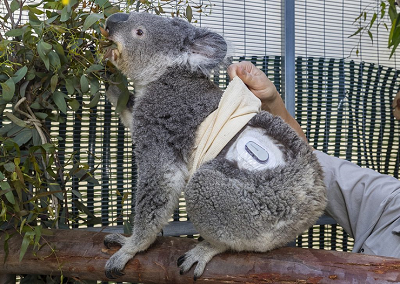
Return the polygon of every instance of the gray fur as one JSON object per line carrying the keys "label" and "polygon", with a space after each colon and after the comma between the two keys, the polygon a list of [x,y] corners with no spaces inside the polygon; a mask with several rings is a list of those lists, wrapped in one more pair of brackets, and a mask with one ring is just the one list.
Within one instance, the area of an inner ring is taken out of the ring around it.
{"label": "gray fur", "polygon": [[[261,171],[239,170],[235,162],[224,157],[228,149],[224,149],[215,159],[202,165],[189,181],[187,163],[192,150],[197,128],[206,117],[217,108],[222,92],[208,77],[211,71],[226,59],[227,45],[221,36],[206,29],[197,28],[180,19],[170,19],[144,13],[113,14],[106,23],[110,39],[117,43],[119,51],[112,51],[110,61],[134,82],[136,90],[135,105],[129,104],[121,115],[122,121],[129,127],[136,146],[135,151],[139,171],[133,232],[129,238],[113,234],[105,237],[105,244],[116,243],[122,245],[121,249],[110,258],[105,267],[107,277],[112,278],[120,276],[127,261],[137,253],[146,249],[155,239],[157,234],[167,222],[177,205],[180,193],[184,190],[189,216],[205,240],[178,260],[178,264],[182,273],[187,272],[196,262],[195,277],[199,277],[213,256],[226,250],[242,250],[266,251],[285,245],[314,223],[323,212],[326,202],[322,171],[310,147],[281,119],[263,111],[249,122],[248,127],[260,128],[279,145],[284,157],[284,164],[271,169]],[[116,93],[108,92],[109,99],[114,105],[118,99]]]}

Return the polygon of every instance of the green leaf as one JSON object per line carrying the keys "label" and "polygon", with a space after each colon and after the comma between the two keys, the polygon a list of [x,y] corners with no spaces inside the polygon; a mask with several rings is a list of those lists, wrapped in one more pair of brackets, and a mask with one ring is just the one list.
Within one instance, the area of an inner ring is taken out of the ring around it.
{"label": "green leaf", "polygon": [[356,32],[349,36],[350,37],[352,37],[356,35],[362,31],[363,29],[363,27],[360,27]]}
{"label": "green leaf", "polygon": [[42,233],[42,227],[40,224],[39,226],[35,226],[35,236],[34,247],[38,246],[39,248],[40,244],[39,244]]}
{"label": "green leaf", "polygon": [[57,91],[53,93],[53,100],[54,102],[61,112],[66,113],[67,111],[67,105],[65,99],[65,94],[59,91]]}
{"label": "green leaf", "polygon": [[370,30],[373,25],[377,17],[377,15],[378,14],[374,13],[370,23],[370,26],[369,28]]}
{"label": "green leaf", "polygon": [[[0,187],[1,191],[3,191],[1,195],[3,195],[4,194],[8,201],[12,204],[15,204],[15,199],[13,193],[11,189],[11,187],[7,181],[0,181]],[[6,192],[4,193],[4,191],[8,191]]]}
{"label": "green leaf", "polygon": [[26,253],[27,249],[29,246],[34,237],[34,232],[30,231],[29,231],[25,233],[22,243],[20,251],[19,261],[21,262],[23,258]]}
{"label": "green leaf", "polygon": [[60,21],[63,22],[67,21],[70,17],[70,12],[68,10],[68,6],[66,6],[62,9],[61,14],[61,16]]}
{"label": "green leaf", "polygon": [[86,73],[89,73],[99,71],[103,69],[104,67],[102,65],[96,64],[92,64],[86,71]]}
{"label": "green leaf", "polygon": [[14,142],[18,144],[18,146],[21,146],[28,142],[32,137],[32,133],[31,129],[29,129],[25,128],[13,138]]}
{"label": "green leaf", "polygon": [[19,9],[20,8],[20,4],[17,2],[19,1],[13,0],[10,5],[10,8],[12,13]]}
{"label": "green leaf", "polygon": [[192,11],[192,8],[190,6],[189,4],[186,8],[186,17],[190,23],[192,20],[193,15]]}
{"label": "green leaf", "polygon": [[5,83],[1,83],[2,91],[2,98],[7,102],[11,101],[14,95],[15,89],[15,84],[13,79],[11,78],[9,78]]}
{"label": "green leaf", "polygon": [[38,146],[38,145],[42,145],[42,141],[40,136],[37,130],[36,129],[32,129],[32,137],[33,145]]}
{"label": "green leaf", "polygon": [[42,40],[38,42],[38,50],[39,48],[42,53],[43,51],[43,54],[47,55],[52,49],[52,45]]}
{"label": "green leaf", "polygon": [[9,162],[5,164],[4,165],[5,170],[11,173],[15,171],[15,164],[13,162]]}
{"label": "green leaf", "polygon": [[58,81],[58,74],[54,74],[56,75],[53,75],[50,81],[51,90],[52,94],[56,89]]}
{"label": "green leaf", "polygon": [[28,70],[27,66],[24,66],[21,68],[16,72],[15,73],[13,77],[12,78],[15,84],[19,82],[26,74]]}
{"label": "green leaf", "polygon": [[373,44],[373,37],[372,33],[368,30],[368,34]]}
{"label": "green leaf", "polygon": [[22,35],[26,32],[22,29],[12,29],[8,31],[4,34],[7,36],[10,37],[17,37]]}
{"label": "green leaf", "polygon": [[64,200],[62,192],[61,187],[59,184],[55,183],[51,183],[50,182],[49,187],[50,192],[60,200]]}
{"label": "green leaf", "polygon": [[85,31],[89,28],[100,19],[104,19],[104,14],[102,13],[99,14],[93,13],[86,18],[84,23],[83,26],[83,31]]}
{"label": "green leaf", "polygon": [[81,90],[83,94],[84,93],[85,93],[89,91],[89,85],[87,77],[84,75],[82,75],[80,79]]}
{"label": "green leaf", "polygon": [[90,81],[90,92],[92,95],[97,93],[99,91],[100,87],[100,86],[99,82],[97,78],[91,78]]}
{"label": "green leaf", "polygon": [[41,41],[38,42],[37,46],[37,50],[39,55],[45,64],[47,70],[51,69],[50,68],[50,60],[48,56],[47,55],[50,51],[52,46],[49,44],[41,40]]}
{"label": "green leaf", "polygon": [[40,112],[36,112],[34,113],[36,117],[42,120],[46,119],[48,116],[48,114],[46,113]]}
{"label": "green leaf", "polygon": [[25,97],[26,89],[29,83],[29,81],[26,81],[22,83],[19,89],[20,89],[20,95],[21,97]]}
{"label": "green leaf", "polygon": [[79,101],[75,99],[71,99],[68,103],[71,108],[73,111],[77,111],[79,109],[80,105]]}
{"label": "green leaf", "polygon": [[90,102],[90,103],[85,105],[86,107],[91,108],[97,106],[98,103],[100,98],[100,94],[99,92],[95,94]]}
{"label": "green leaf", "polygon": [[58,55],[54,50],[53,52],[53,50],[48,53],[48,56],[49,60],[51,67],[52,65],[55,69],[59,69],[61,67],[61,63],[60,59]]}
{"label": "green leaf", "polygon": [[50,18],[45,21],[47,24],[50,24],[56,20],[59,16],[60,15],[56,15]]}
{"label": "green leaf", "polygon": [[72,95],[75,91],[75,89],[73,83],[70,79],[65,79],[65,86],[67,90],[68,94]]}
{"label": "green leaf", "polygon": [[10,112],[6,112],[5,115],[13,122],[17,125],[21,127],[26,127],[27,125],[24,121],[20,119],[11,113]]}

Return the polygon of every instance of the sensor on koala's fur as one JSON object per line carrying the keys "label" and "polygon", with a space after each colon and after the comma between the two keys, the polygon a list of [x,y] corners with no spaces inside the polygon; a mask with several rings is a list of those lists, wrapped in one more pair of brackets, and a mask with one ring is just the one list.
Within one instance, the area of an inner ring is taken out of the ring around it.
{"label": "sensor on koala's fur", "polygon": [[[177,261],[181,273],[186,273],[195,265],[194,278],[200,277],[213,256],[228,250],[265,252],[285,245],[311,226],[323,212],[327,201],[321,168],[311,147],[288,125],[280,118],[260,110],[261,102],[246,87],[241,80],[232,80],[227,89],[232,95],[240,88],[241,99],[227,99],[220,88],[210,80],[211,71],[229,62],[228,46],[222,36],[207,29],[194,26],[182,19],[162,17],[146,13],[133,12],[128,14],[119,13],[112,15],[107,19],[103,34],[114,44],[107,57],[135,85],[135,95],[120,112],[121,121],[129,128],[135,145],[134,149],[138,172],[133,231],[130,237],[114,234],[107,235],[104,241],[107,247],[111,242],[122,246],[107,262],[104,271],[109,279],[121,276],[126,263],[138,253],[147,249],[155,240],[158,232],[165,226],[179,202],[179,197],[184,191],[188,214],[195,227],[204,239]],[[111,84],[106,94],[112,104],[116,106],[121,90]],[[234,112],[219,109],[219,105],[224,105]],[[237,109],[240,119],[234,120]]]}
{"label": "sensor on koala's fur", "polygon": [[268,162],[269,156],[268,152],[262,147],[260,145],[253,141],[249,141],[249,142],[245,144],[245,150],[258,162],[262,164],[264,164]]}

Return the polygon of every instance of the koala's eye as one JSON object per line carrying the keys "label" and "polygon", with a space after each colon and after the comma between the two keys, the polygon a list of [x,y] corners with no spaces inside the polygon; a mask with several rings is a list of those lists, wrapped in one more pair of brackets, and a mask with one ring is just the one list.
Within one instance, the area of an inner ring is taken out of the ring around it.
{"label": "koala's eye", "polygon": [[136,33],[138,36],[142,36],[144,33],[142,29],[138,29],[137,28]]}

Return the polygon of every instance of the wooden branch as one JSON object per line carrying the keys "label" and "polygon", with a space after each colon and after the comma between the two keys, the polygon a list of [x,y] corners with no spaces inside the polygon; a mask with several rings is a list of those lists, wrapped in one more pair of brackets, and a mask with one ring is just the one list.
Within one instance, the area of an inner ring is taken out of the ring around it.
{"label": "wooden branch", "polygon": [[[225,253],[217,256],[207,265],[206,270],[196,283],[335,283],[373,283],[400,282],[400,259],[372,256],[343,252],[286,247],[267,253]],[[28,251],[21,262],[19,262],[19,250],[21,246],[22,238],[14,235],[9,241],[9,255],[4,265],[5,252],[0,248],[0,274],[27,274],[60,275],[62,270],[63,277],[71,277],[87,280],[107,280],[104,275],[104,266],[109,256],[119,248],[108,250],[103,246],[103,239],[106,234],[79,230],[54,230],[54,235],[45,239],[52,245],[57,253],[53,254],[49,246],[45,245],[34,255],[32,251]],[[185,275],[180,275],[176,265],[177,259],[196,244],[197,240],[184,238],[160,237],[146,252],[139,254],[127,264],[124,271],[125,275],[117,281],[149,283],[193,283],[193,269]]]}

